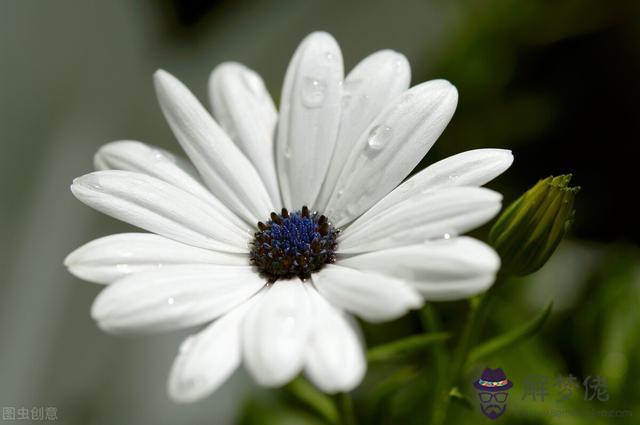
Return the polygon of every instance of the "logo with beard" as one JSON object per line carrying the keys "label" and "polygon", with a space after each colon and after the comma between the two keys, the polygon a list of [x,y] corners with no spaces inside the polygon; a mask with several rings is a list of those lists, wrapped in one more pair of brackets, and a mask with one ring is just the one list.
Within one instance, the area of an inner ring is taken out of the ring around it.
{"label": "logo with beard", "polygon": [[513,386],[512,382],[508,380],[502,368],[494,369],[486,368],[482,374],[481,378],[474,382],[474,386],[478,393],[480,401],[480,407],[483,414],[491,419],[495,419],[501,416],[506,411],[508,394],[508,390]]}

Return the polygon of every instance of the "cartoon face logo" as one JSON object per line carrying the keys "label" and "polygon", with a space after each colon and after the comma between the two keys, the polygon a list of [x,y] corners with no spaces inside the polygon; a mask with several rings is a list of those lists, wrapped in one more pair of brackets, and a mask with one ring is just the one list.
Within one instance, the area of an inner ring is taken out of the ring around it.
{"label": "cartoon face logo", "polygon": [[504,372],[501,368],[495,369],[486,368],[482,374],[481,378],[474,382],[474,386],[478,393],[480,401],[480,407],[483,414],[491,419],[495,419],[502,415],[506,410],[506,404],[508,396],[508,390],[513,386],[512,382],[508,380]]}

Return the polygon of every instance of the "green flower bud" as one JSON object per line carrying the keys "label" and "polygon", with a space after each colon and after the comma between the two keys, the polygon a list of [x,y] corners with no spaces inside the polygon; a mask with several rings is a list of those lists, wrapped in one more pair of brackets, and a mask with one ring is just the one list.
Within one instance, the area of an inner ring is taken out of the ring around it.
{"label": "green flower bud", "polygon": [[580,188],[576,187],[567,187],[573,175],[569,174],[555,177],[551,176],[540,181],[504,210],[492,228],[489,237],[489,241],[500,255],[505,269],[516,275],[525,275],[535,272],[544,265],[553,253],[573,222],[575,210],[573,209],[575,196]]}

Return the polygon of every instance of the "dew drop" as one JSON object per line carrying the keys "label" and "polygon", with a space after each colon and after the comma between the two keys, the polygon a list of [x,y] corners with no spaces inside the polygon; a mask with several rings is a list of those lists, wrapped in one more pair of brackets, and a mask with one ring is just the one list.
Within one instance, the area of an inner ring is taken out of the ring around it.
{"label": "dew drop", "polygon": [[388,143],[392,137],[393,131],[391,127],[383,125],[378,125],[373,128],[369,134],[367,141],[367,145],[370,150],[379,151],[383,149]]}
{"label": "dew drop", "polygon": [[150,153],[153,159],[159,162],[175,162],[175,157],[159,150],[155,149],[151,149]]}
{"label": "dew drop", "polygon": [[334,54],[330,52],[326,52],[325,55],[326,59],[329,61],[333,61],[335,59],[335,55]]}
{"label": "dew drop", "polygon": [[344,194],[344,188],[340,188],[337,192],[337,197],[338,199],[342,197]]}
{"label": "dew drop", "polygon": [[93,174],[89,174],[74,180],[74,183],[78,184],[97,191],[102,191],[103,187],[100,183],[99,177]]}
{"label": "dew drop", "polygon": [[448,241],[452,242],[456,239],[454,238],[458,235],[452,230],[443,233],[439,239],[443,241]]}
{"label": "dew drop", "polygon": [[175,299],[173,297],[169,297],[167,300],[167,304],[169,305],[173,305],[175,303]]}
{"label": "dew drop", "polygon": [[451,174],[453,175],[449,175],[448,178],[449,183],[454,184],[455,184],[459,177],[459,175],[455,174]]}
{"label": "dew drop", "polygon": [[323,81],[315,78],[305,77],[303,83],[302,99],[303,105],[309,108],[317,108],[321,106],[324,102],[326,95],[326,83]]}

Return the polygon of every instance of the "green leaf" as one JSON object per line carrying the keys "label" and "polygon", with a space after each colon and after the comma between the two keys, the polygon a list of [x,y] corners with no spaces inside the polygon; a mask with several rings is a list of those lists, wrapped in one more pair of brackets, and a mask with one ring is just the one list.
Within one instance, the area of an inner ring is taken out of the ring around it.
{"label": "green leaf", "polygon": [[552,308],[553,302],[549,302],[546,308],[537,316],[528,322],[519,327],[497,336],[484,343],[478,345],[472,349],[468,357],[467,364],[472,364],[501,350],[511,347],[528,338],[536,334],[541,328],[550,314]]}
{"label": "green leaf", "polygon": [[370,394],[369,399],[372,405],[378,405],[385,397],[398,391],[399,388],[406,386],[420,375],[420,371],[411,366],[407,366],[399,369],[376,385]]}
{"label": "green leaf", "polygon": [[368,362],[376,362],[385,361],[409,355],[423,350],[433,344],[442,342],[450,338],[451,335],[447,333],[430,333],[428,334],[416,335],[405,338],[386,344],[380,345],[368,350],[367,355]]}
{"label": "green leaf", "polygon": [[328,423],[334,424],[338,423],[338,412],[334,403],[330,397],[319,391],[303,378],[298,377],[286,386],[286,390],[299,401],[311,409]]}

